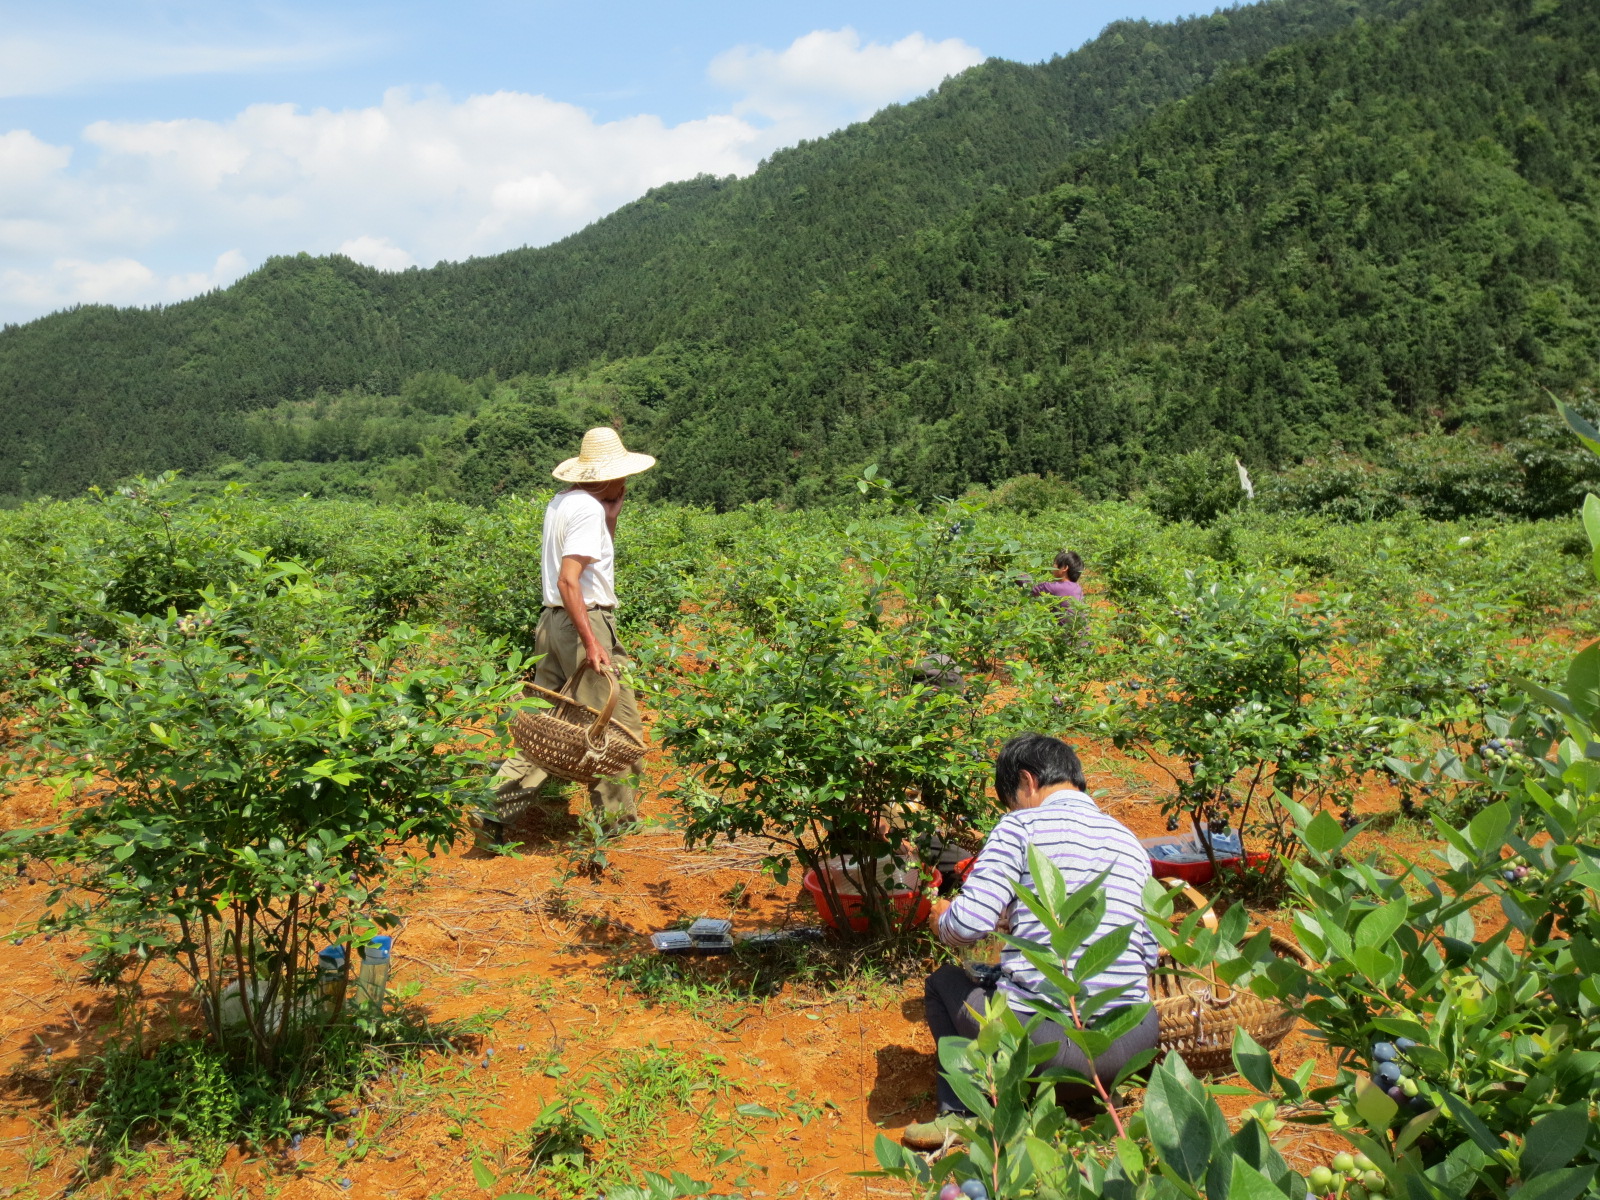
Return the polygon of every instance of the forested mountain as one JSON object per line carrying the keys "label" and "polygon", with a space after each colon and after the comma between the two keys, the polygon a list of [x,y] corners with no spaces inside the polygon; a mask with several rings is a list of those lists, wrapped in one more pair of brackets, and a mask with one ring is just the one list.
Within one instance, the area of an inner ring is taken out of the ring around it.
{"label": "forested mountain", "polygon": [[[827,494],[838,474],[873,460],[928,493],[1030,472],[1066,474],[1093,490],[1128,486],[1173,450],[1215,444],[1253,461],[1278,462],[1337,438],[1352,447],[1433,420],[1495,426],[1549,386],[1570,392],[1591,381],[1600,346],[1595,175],[1600,92],[1600,16],[1591,0],[1277,1],[1170,25],[1121,22],[1078,52],[1032,68],[994,60],[853,128],[778,154],[747,180],[702,179],[659,189],[556,246],[390,275],[340,259],[281,258],[224,292],[158,310],[75,309],[0,334],[0,496],[61,493],[128,473],[350,442],[317,433],[326,413],[399,437],[441,478],[483,495],[548,469],[534,464],[600,401],[664,462],[650,477],[659,494],[725,506],[765,495],[803,501]],[[558,375],[498,393],[486,376]],[[319,393],[367,392],[329,407]]]}
{"label": "forested mountain", "polygon": [[1356,449],[1432,422],[1505,427],[1550,388],[1572,395],[1595,384],[1600,351],[1600,6],[1588,0],[1438,0],[1395,22],[1370,20],[1336,36],[1288,45],[1156,114],[1127,136],[1076,155],[1034,195],[988,197],[956,223],[914,239],[855,277],[846,293],[819,297],[786,337],[684,372],[659,418],[663,482],[675,496],[725,505],[802,486],[817,464],[887,463],[892,475],[930,494],[1025,473],[1058,472],[1092,488],[1128,486],[1172,454],[1203,445],[1271,464],[1336,440]]}
{"label": "forested mountain", "polygon": [[552,371],[652,350],[670,340],[758,346],[799,319],[812,291],[838,287],[887,246],[951,219],[992,190],[1029,192],[1071,152],[1130,128],[1167,103],[1279,45],[1347,26],[1357,11],[1387,11],[1397,0],[1283,0],[1174,24],[1119,22],[1078,51],[1032,68],[995,59],[950,81],[933,94],[834,135],[781,152],[747,180],[705,178],[661,188],[553,247],[390,275],[338,258],[281,258],[222,292],[159,309],[76,308],[0,334],[0,496],[69,491],[136,470],[203,466],[221,454],[242,454],[241,413],[352,386],[392,394],[411,373],[438,368],[466,377]]}

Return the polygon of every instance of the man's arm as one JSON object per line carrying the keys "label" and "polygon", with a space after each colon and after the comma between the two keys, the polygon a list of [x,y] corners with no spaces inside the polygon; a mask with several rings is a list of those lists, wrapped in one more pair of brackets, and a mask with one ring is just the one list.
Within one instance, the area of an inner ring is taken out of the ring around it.
{"label": "man's arm", "polygon": [[580,577],[584,568],[595,560],[589,556],[567,555],[562,558],[558,579],[558,589],[564,608],[576,629],[590,663],[598,670],[611,670],[612,664],[609,654],[595,639],[588,616],[587,605],[581,591]]}

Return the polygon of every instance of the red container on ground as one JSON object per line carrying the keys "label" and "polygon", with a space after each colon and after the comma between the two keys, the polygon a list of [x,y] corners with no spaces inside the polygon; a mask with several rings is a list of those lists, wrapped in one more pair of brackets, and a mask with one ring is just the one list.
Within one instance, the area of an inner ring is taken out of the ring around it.
{"label": "red container on ground", "polygon": [[[927,887],[937,888],[942,877],[936,867],[925,887],[916,891],[897,891],[890,894],[896,912],[904,919],[911,914],[906,924],[915,925],[926,921],[931,910],[931,901],[926,891]],[[815,870],[807,869],[802,881],[824,923],[836,929],[842,929],[839,919],[833,911],[819,882]],[[862,911],[862,899],[859,895],[847,894],[839,897],[844,917],[853,931],[861,933],[868,931],[869,923]]]}
{"label": "red container on ground", "polygon": [[[1211,882],[1215,876],[1211,862],[1203,859],[1195,862],[1174,862],[1151,855],[1150,862],[1152,873],[1156,878],[1181,880],[1194,886]],[[1216,867],[1220,869],[1258,870],[1271,862],[1272,856],[1269,852],[1247,852],[1242,861],[1238,856],[1216,857]],[[1181,845],[1192,849],[1196,844],[1191,835],[1173,835],[1142,839],[1141,844],[1148,848],[1158,845]]]}

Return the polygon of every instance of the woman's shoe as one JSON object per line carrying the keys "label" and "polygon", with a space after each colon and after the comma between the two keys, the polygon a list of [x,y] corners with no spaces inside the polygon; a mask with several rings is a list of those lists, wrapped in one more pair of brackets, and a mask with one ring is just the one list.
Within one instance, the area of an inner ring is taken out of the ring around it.
{"label": "woman's shoe", "polygon": [[921,1151],[935,1151],[965,1144],[965,1139],[960,1132],[960,1125],[970,1114],[951,1111],[939,1114],[933,1120],[909,1125],[902,1133],[902,1144],[910,1149]]}

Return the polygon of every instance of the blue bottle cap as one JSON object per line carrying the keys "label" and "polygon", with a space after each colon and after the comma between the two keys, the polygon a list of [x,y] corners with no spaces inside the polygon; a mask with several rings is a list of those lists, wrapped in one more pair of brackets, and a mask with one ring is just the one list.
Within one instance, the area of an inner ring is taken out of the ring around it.
{"label": "blue bottle cap", "polygon": [[323,949],[318,956],[320,969],[324,971],[336,972],[344,970],[346,960],[346,954],[343,946],[330,946]]}
{"label": "blue bottle cap", "polygon": [[370,943],[361,949],[361,954],[364,961],[373,962],[387,962],[391,955],[393,937],[388,935],[380,935],[371,939]]}

